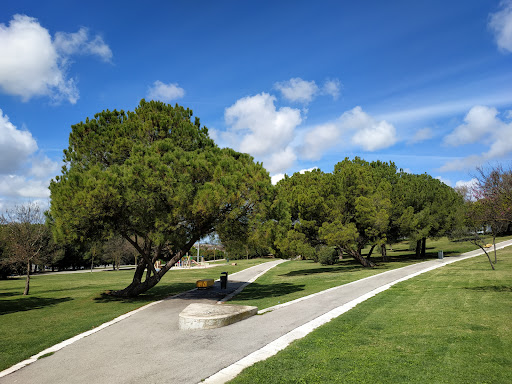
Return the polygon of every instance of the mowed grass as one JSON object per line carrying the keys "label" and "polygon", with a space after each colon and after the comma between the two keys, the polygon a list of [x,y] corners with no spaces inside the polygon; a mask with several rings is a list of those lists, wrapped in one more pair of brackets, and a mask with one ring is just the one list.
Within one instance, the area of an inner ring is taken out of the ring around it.
{"label": "mowed grass", "polygon": [[288,261],[278,265],[249,285],[230,302],[230,304],[253,305],[261,309],[290,301],[321,291],[393,269],[408,265],[414,262],[410,260],[383,263],[379,263],[375,268],[367,269],[362,267],[353,260],[346,259],[335,265],[329,266],[324,266],[309,260],[300,260]]}
{"label": "mowed grass", "polygon": [[222,264],[214,268],[182,270],[172,270],[166,274],[160,283],[145,294],[133,299],[114,299],[101,294],[108,290],[122,289],[130,283],[133,276],[133,271],[113,271],[49,275],[34,275],[31,279],[29,296],[22,296],[25,281],[24,277],[0,281],[0,370],[5,369],[49,347],[153,301],[195,288],[195,283],[198,279],[209,278],[218,279],[221,271],[226,271],[230,274],[268,260],[264,259],[252,259],[250,260],[236,260],[237,266]]}
{"label": "mowed grass", "polygon": [[[445,256],[456,255],[476,249],[470,242],[452,242],[445,238],[435,240],[427,240],[426,259],[416,259],[414,251],[409,250],[407,242],[396,244],[387,251],[389,262],[383,262],[380,253],[373,253],[373,259],[377,264],[376,268],[367,269],[363,268],[351,258],[347,258],[332,266],[323,266],[308,260],[304,261],[300,260],[286,262],[275,267],[247,287],[230,302],[231,304],[252,305],[262,309],[290,301],[337,286],[348,283],[389,270],[399,268],[431,258],[438,258],[437,250],[443,250]],[[496,241],[502,241],[509,238],[500,238]],[[368,252],[368,247],[363,253]]]}
{"label": "mowed grass", "polygon": [[353,309],[318,329],[271,358],[246,369],[232,383],[512,383],[512,249],[499,250],[496,271],[492,271],[485,256],[479,256],[443,267],[398,284],[386,291],[360,304]]}

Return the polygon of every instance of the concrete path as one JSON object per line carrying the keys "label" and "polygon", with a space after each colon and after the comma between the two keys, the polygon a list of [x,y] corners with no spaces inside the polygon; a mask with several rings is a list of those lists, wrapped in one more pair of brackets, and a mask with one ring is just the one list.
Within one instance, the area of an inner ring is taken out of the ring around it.
{"label": "concrete path", "polygon": [[[336,316],[365,298],[370,297],[397,282],[456,261],[477,255],[479,251],[473,251],[460,256],[428,261],[389,271],[326,291],[292,303],[275,307],[271,311],[222,328],[206,330],[178,331],[178,314],[191,302],[218,300],[219,296],[215,290],[202,292],[210,292],[208,298],[197,296],[200,292],[193,291],[179,297],[165,300],[96,333],[80,340],[48,357],[42,359],[0,379],[0,383],[87,383],[197,383],[210,377],[209,383],[223,383],[249,363],[262,359],[287,345],[286,339],[302,337],[316,327]],[[260,271],[248,269],[232,275],[230,280],[236,278],[239,287],[264,271],[264,263]],[[511,245],[512,241],[500,243],[500,247]]]}

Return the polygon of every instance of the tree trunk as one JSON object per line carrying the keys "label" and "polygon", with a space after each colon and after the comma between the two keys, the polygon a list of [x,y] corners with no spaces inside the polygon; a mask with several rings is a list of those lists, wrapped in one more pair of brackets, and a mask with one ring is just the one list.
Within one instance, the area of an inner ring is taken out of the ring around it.
{"label": "tree trunk", "polygon": [[343,251],[344,251],[342,247],[338,247],[335,249],[337,249],[339,257],[339,260],[343,260]]}
{"label": "tree trunk", "polygon": [[384,244],[382,245],[381,246],[381,254],[383,258],[384,263],[385,262],[389,261],[387,254],[386,245]]}
{"label": "tree trunk", "polygon": [[476,245],[482,249],[486,255],[491,266],[492,270],[495,270],[495,268],[489,255],[483,246],[482,246],[477,242],[472,242]]}
{"label": "tree trunk", "polygon": [[493,240],[494,256],[494,264],[498,263],[497,262],[497,258],[496,245],[495,240],[496,236],[493,232]]}
{"label": "tree trunk", "polygon": [[417,240],[416,247],[416,258],[420,258],[421,256],[421,239],[419,240]]}
{"label": "tree trunk", "polygon": [[373,245],[372,246],[366,258],[368,262],[369,261],[371,263],[372,263],[371,256],[376,245],[375,244]]}
{"label": "tree trunk", "polygon": [[363,257],[359,251],[352,250],[348,250],[349,254],[364,267],[374,267],[375,265],[372,261],[367,259]]}
{"label": "tree trunk", "polygon": [[31,266],[31,262],[29,260],[27,263],[27,270],[26,281],[25,288],[23,294],[24,295],[28,295],[29,293],[30,275]]}
{"label": "tree trunk", "polygon": [[[157,250],[155,255],[151,257],[152,242],[147,243],[142,249],[133,239],[126,235],[122,236],[135,247],[140,256],[139,264],[137,264],[133,279],[129,286],[121,290],[114,291],[110,291],[110,295],[118,297],[134,297],[145,292],[155,286],[166,273],[188,252],[195,242],[199,240],[199,236],[192,238],[185,246],[182,250],[175,253],[165,266],[162,266],[159,271],[156,271],[154,263],[161,255],[161,247]],[[142,281],[146,268],[147,270],[146,279]]]}
{"label": "tree trunk", "polygon": [[367,256],[368,259],[370,259],[374,249],[376,245],[375,244],[373,245],[372,246]]}
{"label": "tree trunk", "polygon": [[[146,279],[146,281],[142,283],[142,279],[144,275],[147,265],[141,257],[141,262],[137,266],[131,283],[125,289],[110,292],[111,295],[119,297],[133,297],[137,295],[146,291],[155,285],[159,281],[157,281],[152,285],[146,284],[150,278]],[[152,277],[155,278],[155,276]]]}
{"label": "tree trunk", "polygon": [[425,258],[426,256],[426,238],[422,238],[421,241],[421,258]]}

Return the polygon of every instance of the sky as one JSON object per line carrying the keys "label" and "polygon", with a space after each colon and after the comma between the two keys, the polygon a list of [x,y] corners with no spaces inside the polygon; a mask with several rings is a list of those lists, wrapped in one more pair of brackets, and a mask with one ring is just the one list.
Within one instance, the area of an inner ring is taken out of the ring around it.
{"label": "sky", "polygon": [[246,152],[265,165],[274,183],[286,174],[318,168],[331,173],[337,162],[357,156],[369,161],[392,161],[405,172],[430,174],[453,187],[472,182],[476,167],[499,163],[508,166],[512,159],[512,0],[346,1],[134,1],[45,1],[3,0],[0,7],[0,210],[29,201],[47,203],[49,199],[48,182],[59,174],[72,125],[107,109],[134,110],[142,98],[190,107],[218,144]]}

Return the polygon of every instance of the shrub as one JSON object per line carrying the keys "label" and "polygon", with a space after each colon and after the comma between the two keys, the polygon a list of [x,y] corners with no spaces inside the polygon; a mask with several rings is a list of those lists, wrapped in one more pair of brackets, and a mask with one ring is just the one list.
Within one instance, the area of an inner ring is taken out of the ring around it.
{"label": "shrub", "polygon": [[331,265],[335,264],[338,260],[339,259],[338,254],[335,249],[336,248],[330,247],[323,247],[319,249],[317,253],[318,257],[318,261],[323,265]]}

